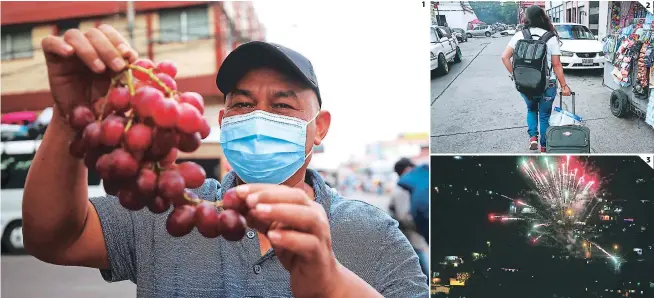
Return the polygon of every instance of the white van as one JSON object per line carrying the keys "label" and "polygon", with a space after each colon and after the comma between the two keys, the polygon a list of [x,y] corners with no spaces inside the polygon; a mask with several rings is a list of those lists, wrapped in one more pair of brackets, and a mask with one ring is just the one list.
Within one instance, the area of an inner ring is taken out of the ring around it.
{"label": "white van", "polygon": [[[11,253],[21,253],[24,251],[22,237],[22,201],[24,186],[28,171],[36,151],[41,142],[40,140],[27,140],[23,141],[13,141],[0,143],[2,178],[0,197],[0,221],[1,243],[3,251]],[[102,186],[100,177],[94,173],[89,173],[89,197],[106,195]]]}

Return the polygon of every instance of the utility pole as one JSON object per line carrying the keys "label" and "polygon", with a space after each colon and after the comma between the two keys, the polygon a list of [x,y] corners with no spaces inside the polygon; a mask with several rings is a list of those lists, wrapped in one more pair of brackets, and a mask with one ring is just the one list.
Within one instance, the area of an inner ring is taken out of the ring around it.
{"label": "utility pole", "polygon": [[134,22],[135,16],[134,5],[133,1],[129,0],[127,2],[127,11],[128,29],[129,41],[131,46],[134,47]]}

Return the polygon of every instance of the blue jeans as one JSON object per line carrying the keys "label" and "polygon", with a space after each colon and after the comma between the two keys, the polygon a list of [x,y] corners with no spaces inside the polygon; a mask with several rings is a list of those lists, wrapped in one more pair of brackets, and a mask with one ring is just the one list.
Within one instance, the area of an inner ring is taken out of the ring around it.
{"label": "blue jeans", "polygon": [[555,81],[551,81],[549,86],[553,86],[546,89],[542,95],[535,96],[531,99],[522,93],[521,94],[527,106],[527,121],[529,137],[539,137],[538,125],[540,121],[540,145],[545,148],[546,144],[546,132],[549,126],[549,121],[552,111],[553,103],[556,97],[557,89]]}
{"label": "blue jeans", "polygon": [[418,256],[420,264],[422,270],[425,275],[429,276],[429,271],[428,273],[429,267],[429,255],[428,251],[416,250],[416,252]]}

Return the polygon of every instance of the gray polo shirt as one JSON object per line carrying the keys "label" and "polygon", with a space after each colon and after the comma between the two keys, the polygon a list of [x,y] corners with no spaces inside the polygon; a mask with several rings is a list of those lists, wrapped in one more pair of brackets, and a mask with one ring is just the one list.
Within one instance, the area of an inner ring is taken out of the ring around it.
{"label": "gray polo shirt", "polygon": [[[137,297],[292,297],[289,273],[283,267],[272,250],[261,256],[258,238],[254,230],[248,229],[242,241],[230,242],[220,237],[213,239],[204,238],[196,229],[184,237],[174,238],[168,234],[165,228],[167,213],[156,215],[146,209],[132,213],[121,206],[115,197],[99,197],[90,199],[99,214],[106,243],[111,269],[101,271],[102,277],[109,282],[130,280],[137,285]],[[339,262],[363,279],[386,297],[428,297],[428,279],[421,271],[416,253],[398,228],[398,223],[380,209],[360,201],[346,200],[326,185],[317,172],[308,169],[307,182],[314,187],[316,201],[323,205],[328,215],[331,231],[334,253]],[[235,186],[236,177],[233,171],[225,177],[222,184],[213,179],[207,179],[202,187],[192,190],[203,199],[211,201],[220,200],[225,191]]]}

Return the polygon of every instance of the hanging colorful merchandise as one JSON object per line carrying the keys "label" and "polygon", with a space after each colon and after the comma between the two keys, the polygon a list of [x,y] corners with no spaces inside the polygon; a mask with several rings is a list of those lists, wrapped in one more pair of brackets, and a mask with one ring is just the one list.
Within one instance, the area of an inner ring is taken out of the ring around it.
{"label": "hanging colorful merchandise", "polygon": [[645,114],[645,122],[654,127],[654,91],[654,48],[652,44],[654,21],[654,14],[649,13],[642,4],[636,1],[611,1],[610,6],[610,14],[607,36],[604,40],[603,50],[607,65],[605,75],[618,85],[610,88],[616,91],[621,91],[628,99],[628,103],[618,110],[612,110],[613,114],[619,117],[629,112],[624,109],[628,109],[639,115]]}

